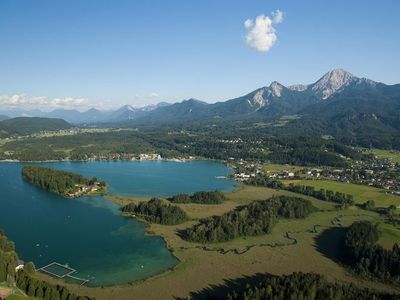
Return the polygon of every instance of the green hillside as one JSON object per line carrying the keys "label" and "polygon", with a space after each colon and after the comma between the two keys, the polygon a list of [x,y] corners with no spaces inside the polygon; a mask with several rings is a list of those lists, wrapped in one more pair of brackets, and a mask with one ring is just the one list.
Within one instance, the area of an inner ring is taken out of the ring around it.
{"label": "green hillside", "polygon": [[52,118],[28,117],[18,117],[16,118],[8,119],[0,122],[0,135],[26,135],[42,131],[53,131],[71,128],[73,126],[64,120]]}

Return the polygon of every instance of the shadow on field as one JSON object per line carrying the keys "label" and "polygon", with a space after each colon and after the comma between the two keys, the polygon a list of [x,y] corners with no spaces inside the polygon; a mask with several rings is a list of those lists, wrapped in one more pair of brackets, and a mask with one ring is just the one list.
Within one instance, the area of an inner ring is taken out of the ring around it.
{"label": "shadow on field", "polygon": [[179,237],[184,240],[184,239],[186,235],[186,229],[177,229],[175,232],[175,234]]}
{"label": "shadow on field", "polygon": [[318,251],[326,257],[336,262],[337,263],[341,262],[341,258],[343,254],[342,252],[343,246],[343,242],[346,231],[346,228],[336,227],[324,230],[319,236],[315,237],[317,251]]}
{"label": "shadow on field", "polygon": [[259,273],[252,276],[246,276],[234,279],[228,279],[224,280],[224,284],[218,285],[212,285],[202,290],[195,292],[190,293],[190,298],[181,298],[175,297],[176,300],[192,299],[195,300],[219,300],[226,299],[227,294],[231,291],[234,290],[238,292],[245,290],[247,284],[256,284],[265,280],[272,275]]}

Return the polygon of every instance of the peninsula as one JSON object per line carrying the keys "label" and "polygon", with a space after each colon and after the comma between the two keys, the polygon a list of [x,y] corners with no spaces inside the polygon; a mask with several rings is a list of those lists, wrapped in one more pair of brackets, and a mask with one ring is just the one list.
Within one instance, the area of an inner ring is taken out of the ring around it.
{"label": "peninsula", "polygon": [[107,192],[107,186],[105,181],[99,181],[95,176],[90,179],[74,173],[40,166],[25,166],[22,170],[22,175],[24,179],[37,186],[65,197],[72,198],[83,196],[91,196],[103,194]]}

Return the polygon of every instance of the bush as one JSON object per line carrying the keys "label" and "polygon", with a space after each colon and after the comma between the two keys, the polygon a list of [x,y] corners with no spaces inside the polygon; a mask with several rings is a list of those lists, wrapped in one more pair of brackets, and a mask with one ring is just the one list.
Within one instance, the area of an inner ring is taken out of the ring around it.
{"label": "bush", "polygon": [[28,274],[33,274],[35,271],[35,267],[33,263],[34,262],[29,262],[25,264],[24,269]]}

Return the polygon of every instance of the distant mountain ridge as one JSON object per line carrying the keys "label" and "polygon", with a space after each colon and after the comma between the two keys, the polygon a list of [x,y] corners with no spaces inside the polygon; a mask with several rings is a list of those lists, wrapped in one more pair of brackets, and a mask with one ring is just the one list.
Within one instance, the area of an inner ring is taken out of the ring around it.
{"label": "distant mountain ridge", "polygon": [[[299,136],[310,135],[316,136],[327,135],[332,136],[346,143],[371,147],[376,146],[380,147],[400,149],[400,84],[388,85],[365,78],[357,77],[342,69],[336,69],[328,72],[315,82],[307,85],[302,84],[285,86],[275,81],[268,86],[261,87],[243,96],[222,102],[208,103],[193,98],[172,104],[164,103],[142,107],[135,107],[127,105],[113,111],[103,111],[93,108],[85,112],[59,109],[46,113],[36,110],[21,112],[25,115],[60,118],[74,124],[96,124],[115,127],[122,126],[132,127],[142,125],[160,126],[178,124],[186,125],[218,122],[227,126],[232,122],[237,122],[269,124],[264,130],[276,135],[295,135]],[[0,122],[0,136],[12,132],[12,127],[2,124],[12,119]],[[12,117],[19,113],[15,111],[0,113]],[[284,116],[287,121],[279,122]],[[28,117],[24,122],[29,123]]]}
{"label": "distant mountain ridge", "polygon": [[219,102],[211,104],[193,100],[188,100],[165,107],[158,108],[146,115],[131,121],[132,125],[145,124],[181,123],[222,121],[228,124],[233,121],[244,121],[248,123],[254,123],[260,121],[274,122],[285,116],[292,115],[297,116],[279,127],[271,127],[267,129],[272,133],[280,135],[295,135],[300,136],[311,135],[315,136],[330,135],[348,144],[361,145],[365,147],[373,147],[393,149],[400,149],[400,84],[388,85],[365,78],[359,78],[342,69],[337,69],[328,72],[314,83],[307,85],[299,85],[286,87],[275,81],[269,86],[260,88],[246,95],[223,102]]}
{"label": "distant mountain ridge", "polygon": [[3,121],[9,119],[10,117],[6,115],[1,115],[0,113],[0,121]]}
{"label": "distant mountain ridge", "polygon": [[[366,106],[370,106],[371,101],[377,105],[380,101],[390,93],[382,94],[383,90],[395,89],[395,87],[376,82],[369,79],[357,77],[342,69],[335,69],[328,72],[315,82],[307,85],[300,84],[287,87],[275,81],[268,86],[261,87],[243,96],[222,102],[208,103],[193,98],[172,104],[164,102],[157,104],[140,107],[134,107],[130,105],[125,105],[114,111],[103,111],[93,108],[84,112],[73,110],[58,109],[48,113],[33,111],[23,112],[27,115],[44,117],[61,118],[73,124],[120,123],[155,124],[215,120],[254,120],[275,119],[287,115],[307,115],[309,111],[318,111],[318,118],[329,112],[323,112],[323,108],[332,107],[341,111],[346,111],[346,106],[352,107],[352,103],[346,103],[339,101],[342,94],[349,98],[349,93],[356,95],[363,91],[368,91],[369,95],[364,95],[364,100],[358,103],[358,109],[361,114],[365,110]],[[338,105],[325,105],[333,101],[338,101]],[[9,115],[7,112],[0,112]]]}
{"label": "distant mountain ridge", "polygon": [[94,108],[82,112],[75,109],[56,109],[49,112],[45,112],[37,109],[33,110],[21,110],[1,111],[0,119],[4,114],[4,118],[24,117],[32,117],[55,118],[63,119],[68,122],[74,124],[83,124],[110,123],[114,123],[125,122],[136,118],[159,107],[164,107],[171,104],[165,102],[161,102],[157,104],[152,104],[141,107],[134,107],[130,105],[125,105],[116,110],[101,110]]}
{"label": "distant mountain ridge", "polygon": [[278,118],[284,115],[301,113],[305,108],[328,101],[334,96],[346,90],[357,88],[366,87],[374,89],[381,84],[365,78],[359,78],[342,69],[336,69],[328,72],[314,83],[307,85],[296,85],[287,87],[275,81],[268,86],[263,87],[240,97],[222,102],[213,103],[211,104],[192,99],[182,101],[167,107],[158,108],[143,116],[137,116],[134,120],[139,123],[143,122],[148,123],[178,122],[219,119],[271,119]]}

